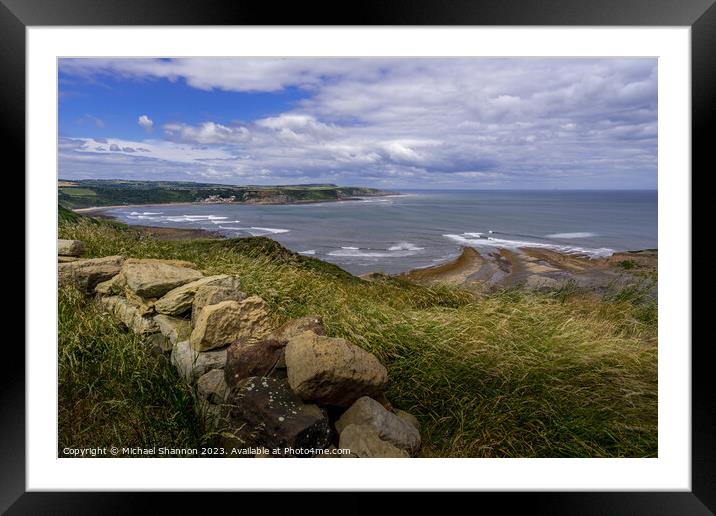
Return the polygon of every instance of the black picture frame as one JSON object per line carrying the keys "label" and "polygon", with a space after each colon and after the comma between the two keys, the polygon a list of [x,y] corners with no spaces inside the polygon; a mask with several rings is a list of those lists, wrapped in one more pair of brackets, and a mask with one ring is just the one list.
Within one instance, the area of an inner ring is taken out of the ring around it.
{"label": "black picture frame", "polygon": [[[338,2],[296,2],[279,4],[241,0],[231,2],[176,0],[0,0],[0,124],[4,127],[6,156],[14,154],[18,170],[25,168],[25,30],[27,26],[146,25],[412,25],[685,26],[692,27],[692,170],[700,169],[705,176],[712,143],[708,137],[716,109],[716,0],[547,0],[527,2],[519,0],[366,0],[350,5]],[[716,509],[715,399],[709,355],[710,338],[692,346],[692,492],[548,493],[486,493],[481,496],[499,503],[502,511],[527,503],[531,511],[553,514],[712,514]],[[11,514],[89,514],[128,513],[135,506],[152,507],[150,497],[167,495],[140,493],[25,493],[25,356],[20,346],[6,344],[3,359],[14,366],[2,369],[0,399],[0,509]],[[353,493],[348,496],[358,501],[344,500],[338,502],[352,512],[371,506],[364,498],[376,495]],[[186,510],[207,508],[204,503],[174,492],[172,499]],[[226,495],[212,493],[212,503],[224,503]],[[242,494],[242,505],[253,500],[246,494]],[[16,262],[25,255],[20,250],[13,255]],[[281,507],[280,496],[270,503]],[[323,494],[321,504],[331,504]]]}

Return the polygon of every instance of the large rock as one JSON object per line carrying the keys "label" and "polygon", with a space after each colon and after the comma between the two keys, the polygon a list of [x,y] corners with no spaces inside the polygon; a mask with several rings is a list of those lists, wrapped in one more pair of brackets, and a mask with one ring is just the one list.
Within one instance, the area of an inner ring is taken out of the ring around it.
{"label": "large rock", "polygon": [[58,255],[63,256],[70,256],[74,257],[79,256],[84,253],[85,249],[85,245],[82,241],[76,240],[72,240],[58,239]]}
{"label": "large rock", "polygon": [[97,294],[104,295],[119,295],[124,293],[119,281],[120,276],[121,275],[117,274],[110,279],[97,284],[94,290]]}
{"label": "large rock", "polygon": [[136,334],[145,336],[159,331],[158,326],[153,318],[143,315],[138,308],[130,303],[124,298],[120,296],[109,296],[99,298],[99,304],[105,309],[110,312],[115,316],[126,326]]}
{"label": "large rock", "polygon": [[206,373],[214,369],[221,369],[225,365],[226,359],[226,349],[203,352],[197,352],[193,349],[188,341],[180,341],[173,347],[170,360],[187,383],[191,385],[195,383],[197,379]]}
{"label": "large rock", "polygon": [[109,280],[120,272],[123,264],[123,256],[110,256],[108,257],[89,259],[85,259],[64,263],[58,263],[58,277],[60,286],[69,285],[74,285],[80,290],[90,295],[99,283]]}
{"label": "large rock", "polygon": [[361,425],[351,424],[344,428],[340,435],[339,444],[339,448],[350,450],[350,455],[362,458],[408,458],[409,454],[405,451],[394,446],[388,442],[381,439],[376,429],[371,425]]}
{"label": "large rock", "polygon": [[191,268],[161,261],[146,261],[128,260],[121,269],[122,283],[137,295],[146,299],[159,298],[171,290],[185,284],[199,279],[203,276],[201,272]]}
{"label": "large rock", "polygon": [[420,424],[418,420],[415,416],[411,414],[406,411],[399,409],[394,410],[395,415],[415,428],[420,433]]}
{"label": "large rock", "polygon": [[157,300],[154,306],[157,312],[168,315],[181,315],[189,311],[192,307],[193,300],[198,289],[205,286],[218,286],[230,288],[238,290],[239,286],[237,278],[227,275],[217,275],[202,278],[198,280],[190,282],[169,291],[164,296]]}
{"label": "large rock", "polygon": [[195,324],[199,314],[204,307],[210,305],[217,304],[223,301],[231,300],[238,301],[243,301],[247,296],[236,287],[208,286],[200,286],[197,290],[193,298],[191,320],[193,326]]}
{"label": "large rock", "polygon": [[418,430],[411,424],[397,415],[386,410],[379,402],[364,396],[357,400],[338,420],[335,425],[338,432],[342,433],[344,429],[351,425],[370,425],[374,427],[381,439],[414,455],[420,449],[421,439]]}
{"label": "large rock", "polygon": [[203,351],[226,346],[243,336],[251,336],[258,337],[266,333],[269,323],[267,304],[256,295],[239,302],[235,301],[225,301],[204,307],[196,320],[194,328],[191,334],[190,341],[194,349],[198,351]]}
{"label": "large rock", "polygon": [[[142,315],[148,315],[154,313],[154,304],[156,299],[152,298],[148,299],[143,298],[138,295],[133,291],[126,286],[123,293],[128,302],[135,306]],[[104,284],[97,285],[102,289],[103,289]],[[97,286],[94,290],[97,291]]]}
{"label": "large rock", "polygon": [[263,338],[257,341],[243,337],[233,342],[229,347],[227,353],[227,363],[225,370],[227,385],[232,386],[246,378],[254,376],[270,376],[282,378],[286,378],[285,347],[290,339],[306,331],[312,331],[319,335],[324,335],[325,331],[320,316],[309,316],[289,321]]}
{"label": "large rock", "polygon": [[200,396],[210,402],[210,403],[219,405],[224,403],[228,388],[224,378],[223,370],[219,369],[214,369],[199,377],[197,381],[197,391]]}
{"label": "large rock", "polygon": [[224,370],[227,386],[232,387],[246,378],[257,376],[267,377],[272,376],[286,378],[285,369],[279,369],[278,365],[282,361],[285,343],[277,340],[268,338],[255,341],[251,341],[245,336],[233,342],[227,349],[227,362]]}
{"label": "large rock", "polygon": [[174,345],[181,341],[187,340],[189,337],[192,331],[190,322],[188,320],[174,317],[162,314],[158,314],[154,316],[154,320],[157,324],[161,333],[168,338],[172,345]]}
{"label": "large rock", "polygon": [[285,380],[275,378],[251,377],[238,384],[235,389],[231,390],[226,400],[229,419],[234,427],[231,431],[240,442],[253,446],[264,446],[271,449],[279,448],[281,452],[276,456],[312,456],[295,450],[315,448],[325,449],[330,443],[331,432],[328,418],[324,410],[316,405],[303,403],[291,390]]}
{"label": "large rock", "polygon": [[314,332],[307,331],[289,340],[285,351],[288,379],[291,388],[304,400],[337,406],[347,406],[362,396],[380,393],[388,383],[387,371],[375,356],[343,339],[318,336]]}

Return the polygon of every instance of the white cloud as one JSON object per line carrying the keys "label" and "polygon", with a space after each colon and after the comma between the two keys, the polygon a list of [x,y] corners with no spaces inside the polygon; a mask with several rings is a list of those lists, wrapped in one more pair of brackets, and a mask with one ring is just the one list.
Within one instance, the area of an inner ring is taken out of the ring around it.
{"label": "white cloud", "polygon": [[[81,59],[61,60],[60,70],[79,79],[110,76],[116,79],[185,81],[191,87],[203,90],[279,92],[286,88],[299,88],[304,95],[291,109],[241,124],[223,124],[211,119],[195,125],[177,121],[162,126],[164,139],[128,143],[109,138],[104,147],[117,145],[113,159],[131,159],[135,169],[170,170],[169,163],[179,163],[172,173],[185,174],[185,168],[199,174],[226,174],[240,182],[256,178],[266,183],[314,180],[341,181],[364,184],[391,181],[396,185],[463,184],[479,186],[488,180],[505,187],[576,187],[597,180],[603,187],[656,186],[656,125],[657,61],[653,59],[353,59],[198,58],[194,59]],[[84,138],[81,148],[63,147],[61,158],[68,168],[78,154],[111,155]],[[168,161],[160,167],[155,160]]]}
{"label": "white cloud", "polygon": [[149,130],[153,127],[154,123],[147,115],[142,115],[138,117],[138,124],[142,127]]}

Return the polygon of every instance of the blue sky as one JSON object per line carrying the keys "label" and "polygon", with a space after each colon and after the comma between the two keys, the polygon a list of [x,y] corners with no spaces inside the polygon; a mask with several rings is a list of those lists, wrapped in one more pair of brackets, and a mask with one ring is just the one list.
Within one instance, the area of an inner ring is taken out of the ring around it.
{"label": "blue sky", "polygon": [[563,188],[657,188],[657,63],[655,59],[490,59],[484,58],[432,59],[192,58],[188,59],[62,59],[59,65],[59,176],[68,179],[95,178],[178,180],[239,184],[281,184],[321,182],[391,188]]}

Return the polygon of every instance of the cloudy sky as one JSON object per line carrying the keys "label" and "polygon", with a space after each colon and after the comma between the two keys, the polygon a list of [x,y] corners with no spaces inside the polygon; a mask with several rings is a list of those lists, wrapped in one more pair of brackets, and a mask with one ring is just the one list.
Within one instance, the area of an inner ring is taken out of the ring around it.
{"label": "cloudy sky", "polygon": [[105,178],[176,180],[239,184],[290,184],[314,182],[397,188],[540,188],[657,188],[657,59],[498,59],[476,58],[442,59],[191,58],[187,59],[61,59],[59,65],[59,177],[68,179]]}

